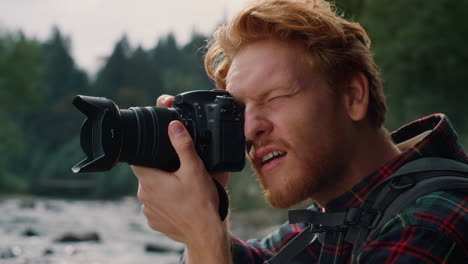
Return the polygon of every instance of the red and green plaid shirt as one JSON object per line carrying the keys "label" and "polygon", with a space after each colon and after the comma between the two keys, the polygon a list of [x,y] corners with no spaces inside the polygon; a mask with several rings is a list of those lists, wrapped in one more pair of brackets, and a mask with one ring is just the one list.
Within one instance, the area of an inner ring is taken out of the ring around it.
{"label": "red and green plaid shirt", "polygon": [[[429,194],[420,198],[411,206],[401,212],[385,224],[381,229],[372,231],[366,240],[364,249],[356,259],[356,263],[468,263],[468,194],[442,191]],[[437,156],[453,159],[461,162],[468,163],[468,159],[458,142],[456,134],[447,118],[441,114],[436,114],[413,122],[392,133],[392,138],[396,144],[403,142],[429,130],[432,131],[420,141],[391,160],[343,195],[327,204],[326,211],[343,210],[358,206],[371,189],[387,178],[405,163],[421,157]],[[300,224],[291,225],[286,223],[273,233],[265,238],[252,240],[244,242],[232,237],[232,251],[234,263],[262,263],[270,258],[299,233],[303,230],[304,226]],[[344,241],[345,234],[341,232],[327,233],[323,243],[315,240],[290,262],[292,263],[338,263],[351,263],[351,257],[352,245]]]}

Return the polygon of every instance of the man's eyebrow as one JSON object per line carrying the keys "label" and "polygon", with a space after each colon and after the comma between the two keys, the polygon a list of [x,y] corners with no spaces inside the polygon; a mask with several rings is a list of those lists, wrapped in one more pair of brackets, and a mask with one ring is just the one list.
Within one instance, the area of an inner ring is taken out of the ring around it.
{"label": "man's eyebrow", "polygon": [[292,82],[283,82],[285,83],[280,83],[273,85],[269,88],[262,89],[265,91],[258,91],[255,87],[251,87],[249,91],[252,91],[247,94],[241,98],[238,97],[240,96],[236,96],[236,89],[230,89],[234,91],[234,92],[229,91],[234,98],[238,103],[245,104],[245,100],[250,100],[258,102],[269,98],[272,94],[283,91],[288,94],[294,93],[292,92],[296,90],[297,90],[296,84]]}
{"label": "man's eyebrow", "polygon": [[289,82],[279,83],[274,85],[273,88],[261,95],[261,97],[266,98],[268,98],[272,94],[276,93],[280,93],[280,95],[292,94],[293,92],[297,90],[298,86],[297,87],[297,82],[291,81],[287,81]]}

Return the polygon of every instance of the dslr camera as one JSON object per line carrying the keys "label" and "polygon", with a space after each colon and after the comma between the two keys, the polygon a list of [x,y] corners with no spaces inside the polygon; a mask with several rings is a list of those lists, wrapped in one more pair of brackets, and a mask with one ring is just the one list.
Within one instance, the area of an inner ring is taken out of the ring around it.
{"label": "dslr camera", "polygon": [[243,126],[243,107],[234,100],[228,92],[220,90],[192,91],[179,94],[173,98],[173,108],[167,108],[150,106],[121,109],[111,100],[104,98],[79,95],[74,98],[73,103],[87,117],[81,127],[80,144],[87,157],[72,168],[74,173],[100,172],[110,170],[119,162],[125,162],[134,165],[158,168],[168,171],[176,171],[180,166],[179,159],[169,139],[168,132],[168,124],[175,119],[182,122],[192,137],[197,152],[204,164],[206,169],[211,172],[240,171],[244,167],[245,159],[245,142]]}

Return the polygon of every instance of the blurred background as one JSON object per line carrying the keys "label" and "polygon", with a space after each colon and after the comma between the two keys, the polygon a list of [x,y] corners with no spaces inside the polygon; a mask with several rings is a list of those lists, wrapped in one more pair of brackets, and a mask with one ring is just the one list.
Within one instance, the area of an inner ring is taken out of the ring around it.
{"label": "blurred background", "polygon": [[[203,66],[204,43],[214,28],[234,15],[247,1],[225,0],[204,0],[183,2],[140,0],[131,1],[101,0],[0,0],[0,207],[0,214],[0,259],[14,263],[105,263],[116,258],[123,263],[145,263],[149,241],[160,241],[165,239],[147,228],[134,200],[137,182],[127,165],[121,164],[107,173],[73,175],[70,168],[85,157],[79,145],[79,130],[84,117],[70,104],[76,94],[108,97],[122,107],[154,105],[157,97],[163,93],[174,94],[189,90],[213,89],[213,82],[206,77]],[[391,131],[410,121],[437,112],[446,113],[458,132],[463,146],[468,147],[468,114],[466,86],[468,82],[468,18],[468,1],[336,0],[336,5],[344,16],[359,22],[368,30],[377,62],[381,70],[389,109],[386,126]],[[265,232],[284,219],[284,213],[268,207],[251,171],[247,167],[243,172],[233,174],[229,184],[233,214],[233,232],[243,238],[258,230]],[[88,253],[94,250],[86,244],[57,244],[62,233],[71,230],[90,230],[98,235],[98,239],[84,240],[104,246],[120,229],[122,243],[110,250],[99,249],[100,257]],[[168,245],[149,259],[148,263],[176,263],[179,245]],[[125,249],[125,241],[141,244],[142,253],[137,250],[134,255],[117,258]],[[127,215],[127,221],[120,226],[117,221]],[[94,222],[79,222],[80,217],[84,219],[92,218]],[[247,221],[254,229],[241,228]],[[150,235],[135,242],[135,238],[143,234]],[[115,229],[109,229],[109,222],[114,223]],[[106,230],[97,230],[105,224]]]}

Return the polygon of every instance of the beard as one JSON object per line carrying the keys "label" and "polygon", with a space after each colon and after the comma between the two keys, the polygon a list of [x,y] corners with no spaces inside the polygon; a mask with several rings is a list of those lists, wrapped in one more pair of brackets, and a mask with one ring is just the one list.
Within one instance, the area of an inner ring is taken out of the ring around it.
{"label": "beard", "polygon": [[302,183],[296,185],[293,181],[288,181],[281,189],[277,190],[266,189],[262,175],[257,174],[259,181],[265,197],[268,203],[274,207],[283,209],[291,207],[309,198],[310,196],[310,191],[315,184],[310,182],[311,181],[302,180]]}
{"label": "beard", "polygon": [[[310,161],[302,161],[303,164],[309,164],[306,169],[299,173],[289,174],[287,180],[280,186],[266,186],[265,177],[261,172],[261,170],[249,159],[251,166],[257,177],[257,179],[264,194],[265,198],[270,205],[276,208],[282,208],[280,209],[288,208],[308,199],[313,199],[314,195],[332,184],[333,181],[331,175],[335,174],[326,168],[331,168],[329,159],[322,159],[321,161],[315,160],[314,165],[310,165]],[[276,177],[284,177],[287,175],[276,175]]]}
{"label": "beard", "polygon": [[251,155],[247,155],[252,168],[256,175],[261,188],[268,203],[273,207],[282,209],[291,207],[308,199],[314,200],[319,198],[332,192],[339,181],[345,165],[338,160],[346,160],[342,155],[342,149],[336,148],[338,144],[324,144],[317,147],[321,150],[313,154],[300,157],[295,153],[288,153],[290,159],[294,159],[293,164],[290,163],[290,169],[286,168],[282,175],[274,175],[274,177],[286,177],[281,181],[271,186],[266,183],[265,176],[252,160]]}

